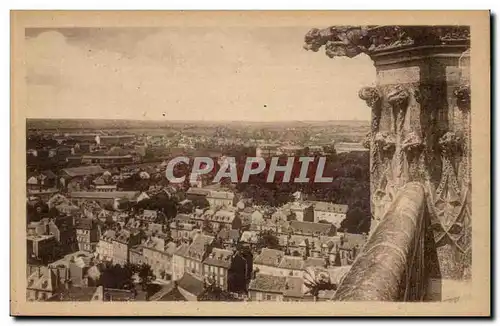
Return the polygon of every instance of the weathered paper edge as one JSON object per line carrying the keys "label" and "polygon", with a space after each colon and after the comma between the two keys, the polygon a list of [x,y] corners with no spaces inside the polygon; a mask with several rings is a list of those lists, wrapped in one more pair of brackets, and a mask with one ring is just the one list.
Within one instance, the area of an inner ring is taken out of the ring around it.
{"label": "weathered paper edge", "polygon": [[[380,316],[393,315],[422,316],[490,316],[490,109],[490,23],[488,11],[274,11],[263,12],[247,11],[174,12],[151,11],[12,11],[11,16],[11,231],[11,315],[50,315],[149,316],[153,315],[164,316],[204,316]],[[26,227],[25,210],[25,164],[26,90],[24,64],[24,27],[127,26],[217,26],[230,28],[237,26],[304,26],[305,33],[309,28],[333,25],[376,25],[380,24],[433,25],[458,24],[471,26],[472,149],[472,167],[473,255],[472,281],[468,298],[456,303],[385,303],[375,302],[274,303],[267,302],[245,303],[203,303],[151,302],[109,303],[101,304],[80,302],[48,303],[26,303],[26,296],[26,243],[24,239]]]}

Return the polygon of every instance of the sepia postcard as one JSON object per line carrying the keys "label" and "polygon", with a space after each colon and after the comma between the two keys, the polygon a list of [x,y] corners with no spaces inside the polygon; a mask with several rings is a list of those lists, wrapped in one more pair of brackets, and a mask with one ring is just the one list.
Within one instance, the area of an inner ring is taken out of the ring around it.
{"label": "sepia postcard", "polygon": [[15,11],[11,12],[11,315],[19,316],[490,316],[490,12],[484,11]]}

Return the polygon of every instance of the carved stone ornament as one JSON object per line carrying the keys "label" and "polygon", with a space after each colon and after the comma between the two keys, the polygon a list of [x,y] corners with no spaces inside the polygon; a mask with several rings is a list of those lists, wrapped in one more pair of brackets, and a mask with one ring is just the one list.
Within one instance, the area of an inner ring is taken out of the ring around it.
{"label": "carved stone ornament", "polygon": [[407,166],[406,165],[408,179],[412,181],[417,180],[424,178],[425,180],[426,171],[425,167],[421,164],[419,164],[419,160],[423,151],[424,147],[424,143],[419,135],[415,132],[411,132],[406,135],[402,142],[402,150],[405,154],[406,158]]}
{"label": "carved stone ornament", "polygon": [[384,215],[387,211],[391,205],[396,195],[396,191],[394,185],[389,176],[390,174],[390,164],[387,164],[387,170],[383,173],[378,186],[375,191],[373,195],[372,202],[374,210],[374,220],[381,220]]}
{"label": "carved stone ornament", "polygon": [[424,146],[424,144],[421,138],[418,134],[414,132],[410,132],[405,138],[402,143],[402,149],[406,154],[407,156],[412,157],[419,154],[422,150]]}
{"label": "carved stone ornament", "polygon": [[462,139],[457,135],[453,132],[447,132],[439,139],[439,143],[438,143],[444,157],[446,158],[450,158],[451,156],[456,154],[460,152],[462,143]]}
{"label": "carved stone ornament", "polygon": [[464,228],[464,215],[467,211],[466,195],[462,196],[456,172],[452,162],[454,157],[460,153],[462,141],[454,132],[446,132],[439,140],[439,144],[442,156],[442,174],[440,182],[436,190],[436,193],[434,206],[438,221],[434,222],[432,226],[435,233],[435,240],[438,245],[447,239],[452,241],[456,246],[460,248],[460,240],[464,235],[462,231]]}
{"label": "carved stone ornament", "polygon": [[394,132],[396,133],[400,133],[402,129],[404,122],[408,105],[410,94],[407,89],[400,85],[395,85],[387,94],[387,102],[391,105],[393,110]]}
{"label": "carved stone ornament", "polygon": [[377,148],[380,152],[382,154],[384,154],[384,156],[391,156],[393,153],[395,149],[395,138],[393,134],[385,132],[379,132],[375,135],[374,142]]}
{"label": "carved stone ornament", "polygon": [[380,122],[382,106],[381,95],[379,91],[376,87],[363,87],[358,94],[360,99],[364,100],[367,104],[372,110],[372,122],[371,129],[373,133],[378,132]]}
{"label": "carved stone ornament", "polygon": [[460,109],[465,110],[469,110],[470,108],[470,85],[466,84],[465,85],[461,85],[454,89],[454,96],[456,97],[457,101],[457,105]]}
{"label": "carved stone ornament", "polygon": [[[396,142],[395,137],[392,133],[384,132],[379,132],[374,136],[373,143],[375,148],[372,151],[373,155],[372,160],[376,162],[377,167],[380,168],[380,179],[376,181],[376,185],[374,189],[372,200],[374,211],[374,216],[375,220],[380,220],[386,211],[390,206],[395,196],[395,191],[394,182],[392,178],[392,158],[395,152]],[[374,169],[375,165],[371,167]]]}
{"label": "carved stone ornament", "polygon": [[469,44],[470,40],[470,31],[468,26],[442,26],[438,28],[435,26],[403,26],[387,25],[385,26],[334,26],[323,29],[313,28],[306,34],[304,48],[316,52],[324,46],[326,55],[332,58],[341,56],[354,57],[361,53],[370,54],[380,51],[409,46],[452,44]]}

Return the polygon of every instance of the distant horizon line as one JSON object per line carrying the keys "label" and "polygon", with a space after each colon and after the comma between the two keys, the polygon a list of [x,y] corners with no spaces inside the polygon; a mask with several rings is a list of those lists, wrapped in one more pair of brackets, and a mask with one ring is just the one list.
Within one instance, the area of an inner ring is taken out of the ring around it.
{"label": "distant horizon line", "polygon": [[281,122],[302,122],[306,123],[309,122],[341,122],[350,121],[369,122],[371,119],[345,119],[331,120],[333,119],[325,120],[262,120],[182,120],[178,119],[162,120],[144,119],[122,118],[31,118],[27,117],[26,120],[70,120],[74,121],[83,120],[89,120],[112,121],[127,121],[150,122],[239,122],[258,123]]}

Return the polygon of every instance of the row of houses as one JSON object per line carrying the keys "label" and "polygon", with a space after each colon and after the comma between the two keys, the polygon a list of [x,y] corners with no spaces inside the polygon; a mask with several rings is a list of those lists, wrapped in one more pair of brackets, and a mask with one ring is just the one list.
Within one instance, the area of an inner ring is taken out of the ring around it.
{"label": "row of houses", "polygon": [[332,299],[336,289],[349,270],[351,266],[342,266],[340,267],[331,267],[325,270],[329,275],[332,285],[331,289],[320,290],[317,294],[313,294],[310,288],[306,284],[303,277],[293,276],[282,276],[260,273],[256,273],[249,284],[248,295],[250,301],[263,301],[286,302],[321,301],[327,301]]}

